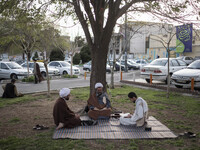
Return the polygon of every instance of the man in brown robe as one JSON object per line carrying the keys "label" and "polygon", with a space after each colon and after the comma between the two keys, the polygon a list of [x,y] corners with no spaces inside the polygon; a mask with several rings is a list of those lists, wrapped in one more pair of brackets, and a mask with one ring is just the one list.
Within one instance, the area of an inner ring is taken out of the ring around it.
{"label": "man in brown robe", "polygon": [[55,123],[57,127],[56,129],[65,128],[72,128],[78,126],[82,125],[81,124],[80,116],[76,114],[71,110],[69,108],[66,102],[68,99],[69,101],[70,93],[70,89],[66,88],[62,88],[59,93],[60,96],[57,100],[54,106],[53,111],[54,123]]}
{"label": "man in brown robe", "polygon": [[11,98],[20,97],[24,95],[22,94],[17,92],[17,89],[15,85],[16,80],[14,78],[13,80],[12,78],[11,83],[7,83],[7,84],[2,86],[2,87],[4,91],[2,97],[5,98]]}
{"label": "man in brown robe", "polygon": [[81,121],[80,117],[77,113],[76,115],[72,110],[71,111],[66,102],[68,99],[69,101],[70,93],[70,89],[68,88],[62,88],[59,93],[60,97],[57,100],[54,106],[53,111],[54,122],[57,127],[56,129],[65,128],[72,128],[78,126],[88,126],[95,125],[99,122],[97,122],[90,120],[85,120]]}
{"label": "man in brown robe", "polygon": [[34,60],[34,67],[33,74],[34,72],[35,81],[34,81],[36,85],[39,81],[39,83],[44,80],[44,79],[40,71],[40,68],[38,63],[35,61],[37,61],[34,57],[33,62]]}
{"label": "man in brown robe", "polygon": [[100,119],[109,119],[111,112],[111,108],[110,99],[109,101],[108,97],[106,93],[103,93],[103,85],[100,83],[96,83],[95,86],[95,93],[92,94],[88,100],[88,109],[89,107],[88,115],[89,117],[95,120]]}

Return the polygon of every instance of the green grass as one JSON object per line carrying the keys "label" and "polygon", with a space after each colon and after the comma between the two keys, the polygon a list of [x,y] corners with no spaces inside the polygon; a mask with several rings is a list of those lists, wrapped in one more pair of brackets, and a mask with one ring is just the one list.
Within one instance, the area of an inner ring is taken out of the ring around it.
{"label": "green grass", "polygon": [[9,123],[16,123],[20,122],[20,119],[15,117],[16,118],[12,118],[10,121],[9,119]]}
{"label": "green grass", "polygon": [[[31,137],[24,138],[10,137],[4,139],[0,139],[0,150],[6,149],[11,150],[25,149],[29,150],[42,149],[47,150],[68,149],[81,150],[94,149],[119,150],[123,149],[128,150],[137,150],[142,149],[146,150],[150,149],[154,150],[173,149],[200,149],[198,144],[200,136],[200,131],[195,139],[187,139],[183,138],[160,140],[140,140],[136,139],[128,140],[76,140],[67,139],[53,140],[52,139],[54,128],[48,130],[48,132],[42,133],[38,132],[38,134]],[[133,106],[133,102],[132,104],[126,95],[133,90],[138,96],[146,100],[148,104],[151,111],[154,112],[154,116],[158,119],[173,131],[191,131],[195,129],[195,127],[199,126],[200,114],[200,97],[196,98],[191,96],[185,96],[178,94],[170,93],[170,99],[166,98],[166,91],[157,91],[145,89],[136,88],[131,86],[121,86],[121,87],[110,90],[111,94],[109,94],[111,102],[118,107],[123,107],[132,110]],[[45,95],[36,97],[25,95],[24,97],[20,97],[12,99],[4,99],[0,98],[0,107],[5,107],[17,103],[24,103],[28,101],[32,101],[40,99],[46,97]],[[89,96],[89,87],[85,88],[79,88],[71,90],[71,94],[75,100],[82,100],[86,102]],[[12,118],[8,123],[21,123],[19,118]],[[34,117],[35,120],[39,119],[39,115]]]}
{"label": "green grass", "polygon": [[47,95],[35,96],[24,95],[23,97],[9,98],[0,98],[0,108],[3,107],[14,104],[27,102],[28,101],[33,101],[47,97],[45,96]]}

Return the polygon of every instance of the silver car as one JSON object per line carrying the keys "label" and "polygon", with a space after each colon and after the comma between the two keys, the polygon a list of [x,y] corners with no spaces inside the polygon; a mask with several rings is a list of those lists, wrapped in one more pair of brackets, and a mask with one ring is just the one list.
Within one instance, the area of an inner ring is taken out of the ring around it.
{"label": "silver car", "polygon": [[[71,64],[67,63],[69,62],[63,61],[51,61],[48,65],[49,68],[55,68],[59,70],[60,74],[64,74],[63,75],[67,74],[71,74]],[[75,75],[80,75],[80,69],[74,66],[72,66],[72,74]]]}
{"label": "silver car", "polygon": [[[140,77],[144,79],[149,83],[150,83],[150,74],[152,75],[152,79],[155,80],[159,81],[163,81],[167,84],[168,66],[168,62],[167,58],[159,58],[157,59],[156,59],[149,64],[143,67],[143,69],[141,69],[141,72]],[[176,71],[183,69],[187,67],[187,65],[184,61],[174,58],[170,58],[169,61],[169,72],[170,76]]]}
{"label": "silver car", "polygon": [[172,80],[172,84],[173,84],[178,88],[190,88],[191,86],[191,79],[194,78],[194,87],[196,88],[200,88],[200,60],[197,60],[193,62],[185,69],[184,69],[174,72],[171,78]]}
{"label": "silver car", "polygon": [[[40,68],[40,71],[43,77],[46,77],[46,69],[43,62],[37,62]],[[56,75],[55,76],[60,74],[58,69],[54,68],[52,68],[48,67],[48,72],[50,76]],[[34,62],[29,62],[29,68],[32,72],[34,69]],[[27,69],[27,62],[26,62],[22,64],[20,65],[25,69]]]}
{"label": "silver car", "polygon": [[[22,68],[22,66],[21,66],[15,62],[7,62],[1,61],[0,64],[0,79],[21,79],[28,76],[28,72],[27,69]],[[32,71],[29,71],[30,74],[32,74]]]}

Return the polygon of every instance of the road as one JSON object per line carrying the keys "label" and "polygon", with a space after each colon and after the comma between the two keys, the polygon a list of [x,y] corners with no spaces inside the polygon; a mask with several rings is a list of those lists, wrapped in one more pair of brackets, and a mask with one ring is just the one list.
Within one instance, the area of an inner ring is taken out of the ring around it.
{"label": "road", "polygon": [[[85,80],[85,77],[82,75],[80,75],[79,78],[70,78],[72,79],[67,78],[63,78],[50,80],[50,90],[58,90],[64,87],[74,88],[77,87],[85,87],[90,85],[90,76],[88,73]],[[17,82],[16,84],[18,92],[24,93],[25,94],[30,93],[47,91],[47,82],[45,81],[42,82],[38,84],[30,83]],[[130,80],[134,81],[133,80],[133,74],[135,74],[135,78],[137,78],[138,80],[139,76],[138,77],[139,72],[137,71],[131,71],[133,72],[123,73],[123,79]],[[117,83],[120,81],[120,74],[119,72],[115,72],[114,77],[114,82]],[[107,80],[108,84],[110,83],[111,75],[112,74],[107,73]],[[4,94],[3,93],[3,89],[1,87],[0,89],[0,95]],[[1,83],[1,85],[5,84],[5,82],[3,83]]]}

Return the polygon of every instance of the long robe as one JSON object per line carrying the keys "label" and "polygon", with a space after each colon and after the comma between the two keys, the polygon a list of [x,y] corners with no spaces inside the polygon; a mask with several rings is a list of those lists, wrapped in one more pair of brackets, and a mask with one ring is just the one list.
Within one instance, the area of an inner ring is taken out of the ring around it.
{"label": "long robe", "polygon": [[38,83],[39,80],[39,83],[44,80],[44,79],[40,71],[40,68],[38,63],[34,62],[34,70],[33,70],[35,78],[35,83]]}
{"label": "long robe", "polygon": [[140,126],[144,125],[144,124],[146,121],[148,117],[148,106],[145,100],[143,100],[140,96],[138,99],[137,97],[136,103],[136,107],[134,113],[131,118],[121,117],[120,118],[120,123],[124,125],[135,125]]}
{"label": "long robe", "polygon": [[[96,96],[96,93],[95,93],[93,94],[92,94],[88,100],[88,108],[89,106],[88,116],[93,119],[96,120],[100,118],[103,118],[110,117],[111,111],[112,110],[108,109],[102,110],[105,108],[111,108],[110,101],[105,93],[104,93],[99,97]],[[100,110],[94,110],[93,111],[94,107],[98,108]],[[103,102],[103,99],[107,100],[105,101],[107,102]]]}
{"label": "long robe", "polygon": [[79,117],[77,117],[73,111],[69,109],[68,105],[67,104],[64,99],[60,98],[58,98],[54,106],[53,111],[54,122],[57,127],[59,124],[60,123],[64,123],[64,128],[72,128],[78,126],[82,125],[81,124],[81,121]]}
{"label": "long robe", "polygon": [[16,86],[12,83],[7,83],[4,90],[2,97],[5,98],[13,98],[17,97],[17,91]]}

